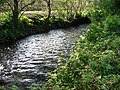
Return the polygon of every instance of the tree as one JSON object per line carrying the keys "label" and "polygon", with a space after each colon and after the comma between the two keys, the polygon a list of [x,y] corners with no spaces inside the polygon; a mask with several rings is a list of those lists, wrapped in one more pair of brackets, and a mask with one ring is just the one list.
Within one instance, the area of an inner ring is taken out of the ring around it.
{"label": "tree", "polygon": [[51,4],[50,6],[51,0],[45,0],[47,1],[48,13],[48,17],[47,18],[49,19],[51,15]]}
{"label": "tree", "polygon": [[49,20],[51,16],[51,0],[37,0],[40,2],[45,1],[46,2],[47,12],[48,12],[46,20],[46,29],[48,30],[49,29],[48,25],[49,27]]}
{"label": "tree", "polygon": [[[14,29],[18,29],[19,21],[20,17],[22,16],[25,11],[24,9],[30,5],[34,4],[35,2],[35,0],[32,0],[27,4],[20,8],[19,5],[20,2],[24,0],[0,0],[0,4],[4,4],[5,3],[9,6],[7,7],[11,9],[10,10],[12,13],[12,19],[14,27]],[[4,9],[3,7],[2,9]]]}

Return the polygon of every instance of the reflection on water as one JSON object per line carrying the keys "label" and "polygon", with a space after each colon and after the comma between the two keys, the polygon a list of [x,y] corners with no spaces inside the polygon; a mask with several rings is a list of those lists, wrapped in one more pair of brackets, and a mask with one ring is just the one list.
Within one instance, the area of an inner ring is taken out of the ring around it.
{"label": "reflection on water", "polygon": [[64,30],[65,29],[51,30],[50,32],[42,34],[33,35],[26,38],[15,43],[13,43],[9,45],[1,45],[0,48],[0,80],[2,79],[6,81],[7,84],[11,85],[16,83],[20,85],[26,84],[27,85],[33,83],[41,83],[45,82],[47,76],[47,72],[54,70],[56,67],[57,69],[57,60],[60,54],[61,53],[65,52],[73,47],[76,41],[81,35],[83,30],[87,29],[90,26],[88,25],[81,25],[76,28],[74,27]]}

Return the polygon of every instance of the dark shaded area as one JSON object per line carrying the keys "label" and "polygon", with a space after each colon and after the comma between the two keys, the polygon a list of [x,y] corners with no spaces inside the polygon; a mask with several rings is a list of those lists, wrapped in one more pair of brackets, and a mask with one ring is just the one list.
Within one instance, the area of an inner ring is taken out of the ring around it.
{"label": "dark shaded area", "polygon": [[[24,20],[21,22],[19,22],[18,30],[15,30],[13,27],[13,21],[8,21],[4,23],[1,24],[0,27],[2,30],[0,30],[0,32],[4,33],[0,35],[3,35],[0,37],[2,37],[0,41],[0,43],[7,43],[16,41],[30,35],[40,33],[44,33],[49,31],[53,29],[68,28],[73,26],[77,26],[81,24],[86,24],[91,23],[90,19],[87,17],[83,17],[78,15],[75,19],[69,18],[69,20],[67,21],[64,20],[59,18],[55,18],[51,17],[49,21],[49,23],[47,19],[42,20],[35,18],[30,18],[32,21],[28,23],[26,20]],[[4,34],[7,33],[6,35],[8,36],[5,36]]]}

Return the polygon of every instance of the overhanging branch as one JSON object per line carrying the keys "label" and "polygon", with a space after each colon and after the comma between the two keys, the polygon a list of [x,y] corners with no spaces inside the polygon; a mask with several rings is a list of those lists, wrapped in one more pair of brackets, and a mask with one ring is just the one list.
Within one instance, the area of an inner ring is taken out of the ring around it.
{"label": "overhanging branch", "polygon": [[25,8],[29,6],[30,5],[31,5],[35,3],[35,1],[32,2],[22,7],[20,10],[21,11]]}

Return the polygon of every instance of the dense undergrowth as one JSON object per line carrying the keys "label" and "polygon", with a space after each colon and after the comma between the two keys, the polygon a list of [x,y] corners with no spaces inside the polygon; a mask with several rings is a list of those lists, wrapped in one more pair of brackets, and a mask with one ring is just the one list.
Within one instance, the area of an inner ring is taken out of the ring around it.
{"label": "dense undergrowth", "polygon": [[[51,76],[46,86],[47,86],[48,90],[120,90],[120,16],[118,12],[118,9],[115,8],[114,11],[113,8],[115,4],[116,6],[116,3],[107,2],[107,0],[103,1],[105,2],[100,3],[101,6],[105,6],[103,7],[97,8],[91,11],[91,19],[92,23],[90,29],[88,30],[87,31],[83,37],[79,39],[76,45],[74,52],[71,53],[71,57],[66,61],[63,63],[64,59],[65,58],[61,59],[60,65],[55,71],[51,73]],[[103,5],[104,4],[106,4],[105,1],[111,5],[112,4],[111,8]],[[112,9],[111,11],[110,13],[108,10]],[[116,1],[118,0],[113,0]],[[107,9],[102,9],[105,8]],[[113,10],[113,14],[112,11],[112,10]]]}
{"label": "dense undergrowth", "polygon": [[[40,33],[50,31],[48,30],[54,29],[65,28],[78,25],[80,24],[89,23],[91,22],[89,18],[82,12],[87,10],[89,11],[88,7],[92,7],[91,6],[93,2],[85,1],[73,0],[48,0],[50,1],[44,0],[22,0],[16,1],[18,0],[13,1],[5,0],[1,0],[0,3],[0,43],[15,41],[32,34]],[[41,8],[41,10],[39,9],[37,8]],[[30,18],[27,18],[28,16]],[[86,7],[87,9],[84,8]],[[28,10],[33,10],[31,11]],[[89,4],[87,3],[89,2]],[[27,17],[25,17],[26,15]]]}
{"label": "dense undergrowth", "polygon": [[90,23],[90,19],[86,16],[77,15],[73,20],[72,18],[74,17],[69,17],[71,18],[67,20],[63,18],[51,17],[48,22],[47,18],[45,16],[41,16],[38,18],[28,18],[25,16],[21,17],[19,21],[18,29],[14,28],[13,22],[9,14],[5,14],[2,18],[0,25],[0,43],[9,42],[16,40],[17,40],[26,36],[33,34],[46,32],[52,29],[67,28],[67,27],[79,25],[79,24]]}
{"label": "dense undergrowth", "polygon": [[[120,17],[116,16],[111,16],[113,17],[107,17],[106,20],[100,23],[92,23],[90,30],[87,33],[84,37],[79,40],[78,41],[74,51],[71,55],[66,64],[65,62],[64,65],[60,66],[59,67],[51,76],[51,78],[48,82],[50,83],[48,85],[54,90],[119,90],[120,88],[120,30],[117,29],[120,29]],[[60,89],[53,89],[57,87]]]}
{"label": "dense undergrowth", "polygon": [[65,56],[60,59],[58,68],[54,71],[51,74],[47,83],[43,86],[41,86],[33,84],[30,88],[30,90],[120,90],[120,16],[118,15],[110,15],[108,16],[107,16],[103,19],[99,21],[96,21],[92,23],[90,29],[85,32],[84,36],[78,40],[78,41],[74,50],[74,52],[71,52],[71,56],[70,58],[66,60]]}
{"label": "dense undergrowth", "polygon": [[[113,0],[114,2],[111,3],[112,0],[98,0],[99,2],[96,8],[92,9],[90,14],[92,23],[90,29],[86,31],[83,37],[79,39],[74,50],[74,52],[71,52],[71,57],[67,60],[63,57],[59,63],[59,65],[57,69],[51,73],[50,77],[47,83],[43,87],[34,85],[30,87],[31,89],[32,90],[120,90],[120,22],[119,5],[117,8],[116,4],[118,4],[117,0]],[[110,4],[107,7],[106,3]]]}

